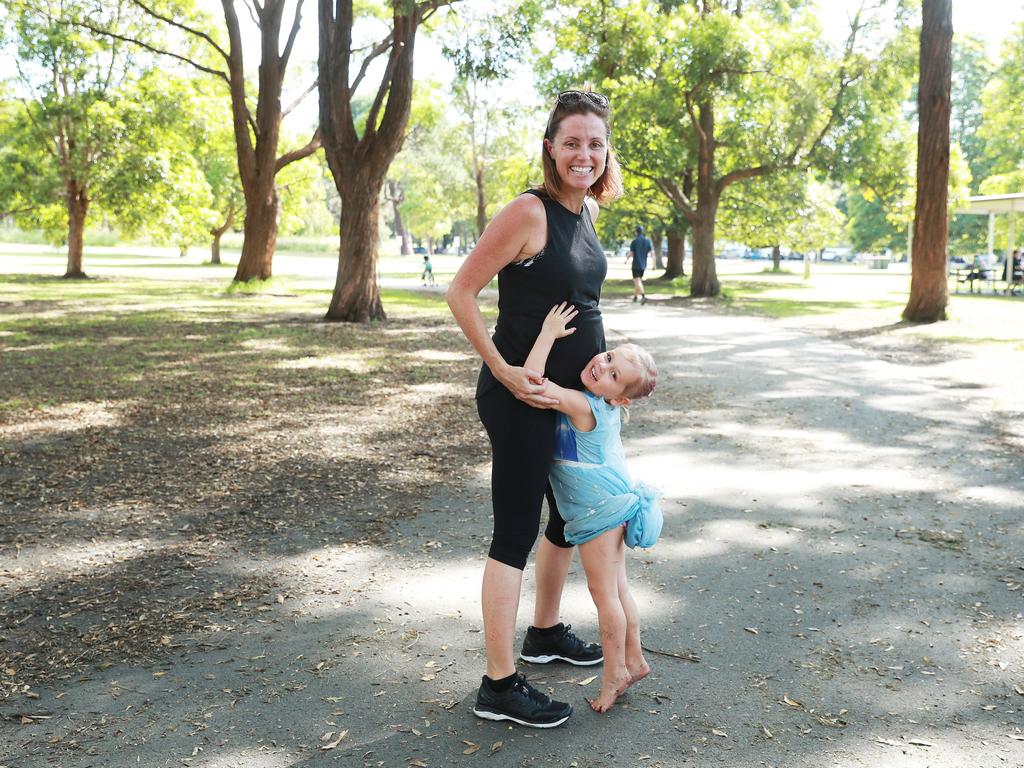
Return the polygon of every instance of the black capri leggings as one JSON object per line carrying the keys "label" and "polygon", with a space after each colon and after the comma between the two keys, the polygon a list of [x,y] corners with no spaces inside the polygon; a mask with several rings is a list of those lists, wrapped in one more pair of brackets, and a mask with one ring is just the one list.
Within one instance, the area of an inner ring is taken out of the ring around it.
{"label": "black capri leggings", "polygon": [[518,569],[524,569],[530,552],[538,535],[542,502],[546,495],[550,512],[545,535],[554,545],[564,548],[572,547],[564,538],[564,521],[559,514],[548,479],[554,452],[557,411],[535,408],[515,398],[504,386],[498,384],[477,398],[478,413],[491,441],[493,462],[491,481],[494,524],[489,557]]}

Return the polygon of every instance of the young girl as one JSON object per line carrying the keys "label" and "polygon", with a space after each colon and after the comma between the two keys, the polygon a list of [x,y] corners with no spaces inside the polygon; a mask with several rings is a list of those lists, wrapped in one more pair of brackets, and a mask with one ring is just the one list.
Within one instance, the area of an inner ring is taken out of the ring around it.
{"label": "young girl", "polygon": [[[657,540],[663,523],[655,493],[641,484],[632,483],[626,465],[620,434],[620,406],[627,406],[632,399],[651,395],[657,380],[657,370],[651,355],[636,345],[627,344],[594,356],[579,375],[585,391],[566,389],[547,381],[544,394],[558,399],[553,408],[560,412],[554,462],[549,478],[561,514],[565,521],[565,539],[578,546],[590,590],[597,608],[605,668],[599,697],[590,701],[593,710],[604,713],[630,685],[646,676],[651,670],[641,650],[638,611],[626,581],[624,545],[649,547]],[[542,372],[554,342],[575,332],[566,326],[578,312],[565,301],[548,312],[539,335],[523,367]]]}

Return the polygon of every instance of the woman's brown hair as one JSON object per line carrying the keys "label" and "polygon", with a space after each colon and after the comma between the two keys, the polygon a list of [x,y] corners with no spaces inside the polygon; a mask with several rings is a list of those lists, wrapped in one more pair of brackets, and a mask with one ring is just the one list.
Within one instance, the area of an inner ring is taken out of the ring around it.
{"label": "woman's brown hair", "polygon": [[[544,137],[545,141],[553,141],[563,120],[570,115],[594,114],[602,120],[606,130],[607,152],[605,169],[601,176],[590,187],[589,191],[600,205],[617,200],[623,193],[621,170],[611,145],[610,106],[606,97],[588,90],[578,91],[563,91],[558,97],[548,119]],[[556,197],[561,191],[562,184],[554,161],[545,143],[542,150],[543,188],[549,197]]]}

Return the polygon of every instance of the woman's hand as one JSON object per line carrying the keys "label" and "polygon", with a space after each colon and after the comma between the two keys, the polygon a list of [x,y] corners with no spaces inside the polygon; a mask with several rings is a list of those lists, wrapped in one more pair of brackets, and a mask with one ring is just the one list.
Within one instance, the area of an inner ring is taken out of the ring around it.
{"label": "woman's hand", "polygon": [[573,305],[566,302],[562,302],[551,309],[545,318],[542,325],[542,333],[546,333],[553,339],[558,339],[570,335],[576,331],[576,328],[566,328],[566,325],[574,319],[579,312]]}
{"label": "woman's hand", "polygon": [[558,399],[545,394],[547,379],[535,370],[523,367],[506,365],[499,371],[492,371],[496,378],[518,399],[534,407],[545,409],[558,404]]}

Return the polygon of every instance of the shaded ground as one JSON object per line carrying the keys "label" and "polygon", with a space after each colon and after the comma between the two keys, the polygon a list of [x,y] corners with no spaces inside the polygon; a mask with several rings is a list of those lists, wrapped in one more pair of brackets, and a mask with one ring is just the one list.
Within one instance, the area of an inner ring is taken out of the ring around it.
{"label": "shaded ground", "polygon": [[[548,734],[477,721],[469,711],[483,662],[477,598],[488,533],[486,445],[470,398],[477,365],[453,324],[422,299],[398,297],[389,322],[363,329],[318,323],[324,295],[235,297],[139,284],[140,297],[93,284],[0,306],[0,766],[431,766],[482,763],[506,766],[1015,766],[1024,764],[1024,559],[1024,415],[1008,383],[1022,372],[1021,353],[999,349],[1000,376],[977,376],[977,360],[889,332],[807,332],[785,322],[716,313],[715,307],[668,300],[637,307],[612,299],[606,308],[609,329],[651,347],[665,375],[653,401],[635,409],[625,437],[636,474],[665,491],[666,534],[657,547],[630,560],[654,671],[607,717],[584,710],[593,670],[539,668],[530,677],[578,706],[568,726]],[[575,565],[564,612],[580,631],[595,637],[597,620]],[[520,615],[524,627],[531,611],[529,585]]]}

